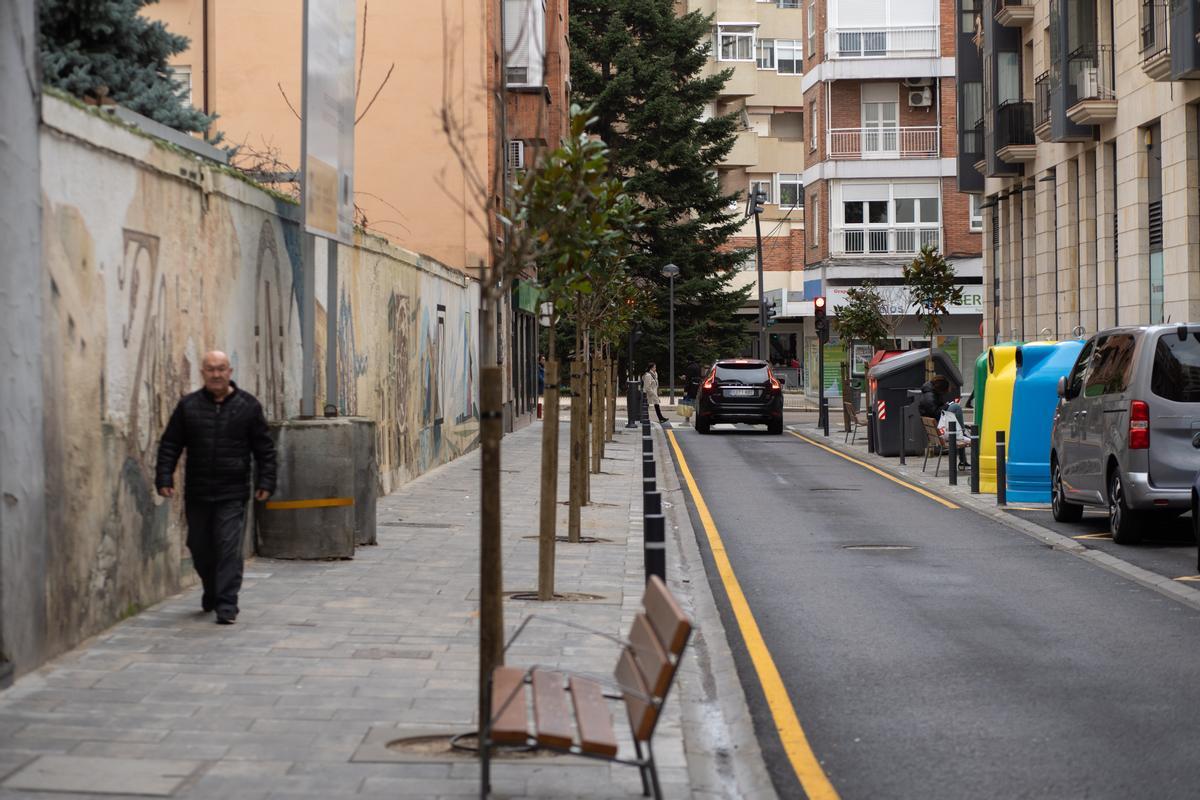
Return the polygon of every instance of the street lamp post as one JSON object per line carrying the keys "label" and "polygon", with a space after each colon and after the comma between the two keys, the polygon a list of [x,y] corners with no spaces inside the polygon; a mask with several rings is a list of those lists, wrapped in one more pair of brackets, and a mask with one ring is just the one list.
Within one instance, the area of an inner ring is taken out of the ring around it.
{"label": "street lamp post", "polygon": [[671,405],[675,405],[674,384],[675,375],[674,368],[675,342],[674,331],[674,281],[680,272],[680,268],[672,263],[668,263],[662,269],[661,274],[669,279],[670,292],[669,309],[669,381]]}

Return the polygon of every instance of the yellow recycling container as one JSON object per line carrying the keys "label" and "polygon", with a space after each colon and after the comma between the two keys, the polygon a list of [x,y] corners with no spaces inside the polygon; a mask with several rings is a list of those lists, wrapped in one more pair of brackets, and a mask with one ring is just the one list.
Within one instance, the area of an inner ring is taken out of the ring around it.
{"label": "yellow recycling container", "polygon": [[988,351],[986,391],[980,428],[979,457],[979,487],[981,493],[995,493],[997,489],[996,478],[996,433],[1000,430],[1004,431],[1006,443],[1009,439],[1014,385],[1017,373],[1016,362],[1017,344],[992,346]]}

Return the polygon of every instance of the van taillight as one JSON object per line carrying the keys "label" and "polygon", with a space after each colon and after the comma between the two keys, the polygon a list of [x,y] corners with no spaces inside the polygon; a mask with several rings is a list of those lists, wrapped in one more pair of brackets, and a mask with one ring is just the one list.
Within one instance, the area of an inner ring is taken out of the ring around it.
{"label": "van taillight", "polygon": [[1132,400],[1130,407],[1130,414],[1128,444],[1129,449],[1149,449],[1149,412],[1147,403],[1139,400]]}

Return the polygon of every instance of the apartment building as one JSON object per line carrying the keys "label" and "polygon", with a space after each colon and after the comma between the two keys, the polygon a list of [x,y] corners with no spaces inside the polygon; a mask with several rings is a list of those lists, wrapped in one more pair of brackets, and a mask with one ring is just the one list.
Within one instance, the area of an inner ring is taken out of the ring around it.
{"label": "apartment building", "polygon": [[[735,144],[717,173],[724,192],[746,198],[754,189],[765,192],[767,199],[761,219],[764,291],[781,300],[790,291],[799,299],[803,284],[804,194],[801,176],[804,168],[804,122],[800,88],[804,65],[803,10],[799,0],[681,0],[680,11],[699,11],[713,19],[713,44],[708,72],[733,70],[721,94],[705,113],[712,115],[735,114],[740,123]],[[730,244],[751,250],[733,285],[757,287],[744,311],[747,322],[746,355],[758,355],[758,278],[755,223],[750,217]],[[799,355],[799,322],[782,320],[784,308],[777,302],[781,322],[770,327],[768,358],[786,364]]]}
{"label": "apartment building", "polygon": [[[467,7],[437,4],[373,3],[357,0],[359,93],[355,131],[355,202],[367,231],[476,277],[491,256],[478,181],[496,198],[505,193],[508,173],[530,164],[540,148],[557,143],[565,127],[568,88],[567,0],[510,0]],[[219,117],[216,127],[226,134],[226,142],[271,155],[279,169],[299,164],[300,137],[301,5],[293,0],[258,0],[249,4],[228,0],[162,0],[143,11],[191,40],[190,49],[177,55],[171,68],[189,84],[193,105]],[[500,312],[497,351],[507,372],[506,423],[512,425],[532,418],[536,405],[536,295],[530,282],[521,280]],[[462,146],[455,152],[443,127],[444,115],[449,117]],[[497,103],[494,89],[501,77],[507,79],[504,104]]]}
{"label": "apartment building", "polygon": [[[833,312],[845,302],[847,290],[869,280],[879,285],[890,307],[897,347],[914,347],[928,344],[902,285],[902,269],[927,245],[937,247],[960,275],[965,299],[944,322],[936,345],[948,351],[966,372],[981,348],[980,329],[982,303],[981,220],[970,196],[960,192],[956,177],[960,167],[955,44],[961,25],[953,0],[801,0],[805,26],[805,68],[801,83],[806,131],[802,183],[806,197],[804,299],[825,295]],[[860,372],[869,347],[849,352],[836,338],[826,349],[825,387],[836,390],[836,378],[843,362]],[[804,361],[815,365],[817,345],[809,322]],[[817,376],[808,371],[805,387],[815,391]]]}
{"label": "apartment building", "polygon": [[958,64],[962,80],[979,85],[978,99],[960,106],[960,120],[980,113],[970,140],[977,149],[959,160],[975,162],[978,173],[960,172],[962,190],[980,192],[984,226],[985,334],[988,343],[1006,339],[1061,339],[1113,325],[1196,320],[1200,315],[1200,272],[1194,264],[1200,235],[1200,45],[1196,38],[1200,16],[1198,0],[958,0],[963,24],[973,17],[975,33],[959,40]]}

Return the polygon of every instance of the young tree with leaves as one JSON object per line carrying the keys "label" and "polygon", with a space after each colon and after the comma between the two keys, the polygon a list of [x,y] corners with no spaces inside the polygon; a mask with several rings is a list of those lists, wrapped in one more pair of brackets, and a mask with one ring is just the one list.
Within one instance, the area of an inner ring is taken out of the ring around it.
{"label": "young tree with leaves", "polygon": [[159,0],[39,0],[39,48],[44,83],[83,99],[99,103],[108,98],[160,123],[184,132],[206,132],[216,118],[187,104],[184,87],[172,77],[167,59],[189,48],[189,38],[168,31],[164,23],[150,20],[140,14],[141,9]]}
{"label": "young tree with leaves", "polygon": [[627,190],[647,209],[643,225],[634,238],[628,269],[651,290],[658,314],[640,320],[645,334],[637,344],[637,360],[667,362],[668,281],[660,275],[663,264],[674,263],[682,270],[675,286],[677,349],[709,357],[737,352],[745,342],[745,332],[736,312],[748,295],[748,289],[731,290],[730,284],[744,253],[727,246],[742,225],[736,195],[723,195],[715,173],[734,143],[736,123],[731,116],[709,116],[705,112],[716,99],[730,72],[702,75],[711,47],[711,21],[696,11],[678,16],[673,0],[572,0],[570,25],[572,86],[575,97],[592,106],[598,119],[594,132],[608,144],[614,170],[627,181]]}
{"label": "young tree with leaves", "polygon": [[903,269],[904,284],[908,287],[916,315],[923,326],[926,337],[930,339],[930,351],[926,361],[926,378],[931,381],[934,371],[932,352],[935,336],[941,331],[941,317],[949,313],[949,305],[962,302],[963,290],[957,283],[957,277],[953,268],[945,259],[935,246],[925,245],[915,259]]}
{"label": "young tree with leaves", "polygon": [[850,288],[847,293],[847,302],[837,310],[835,322],[840,336],[847,341],[859,341],[868,343],[876,350],[883,348],[889,336],[889,330],[885,320],[883,297],[872,282],[865,282],[858,287]]}

